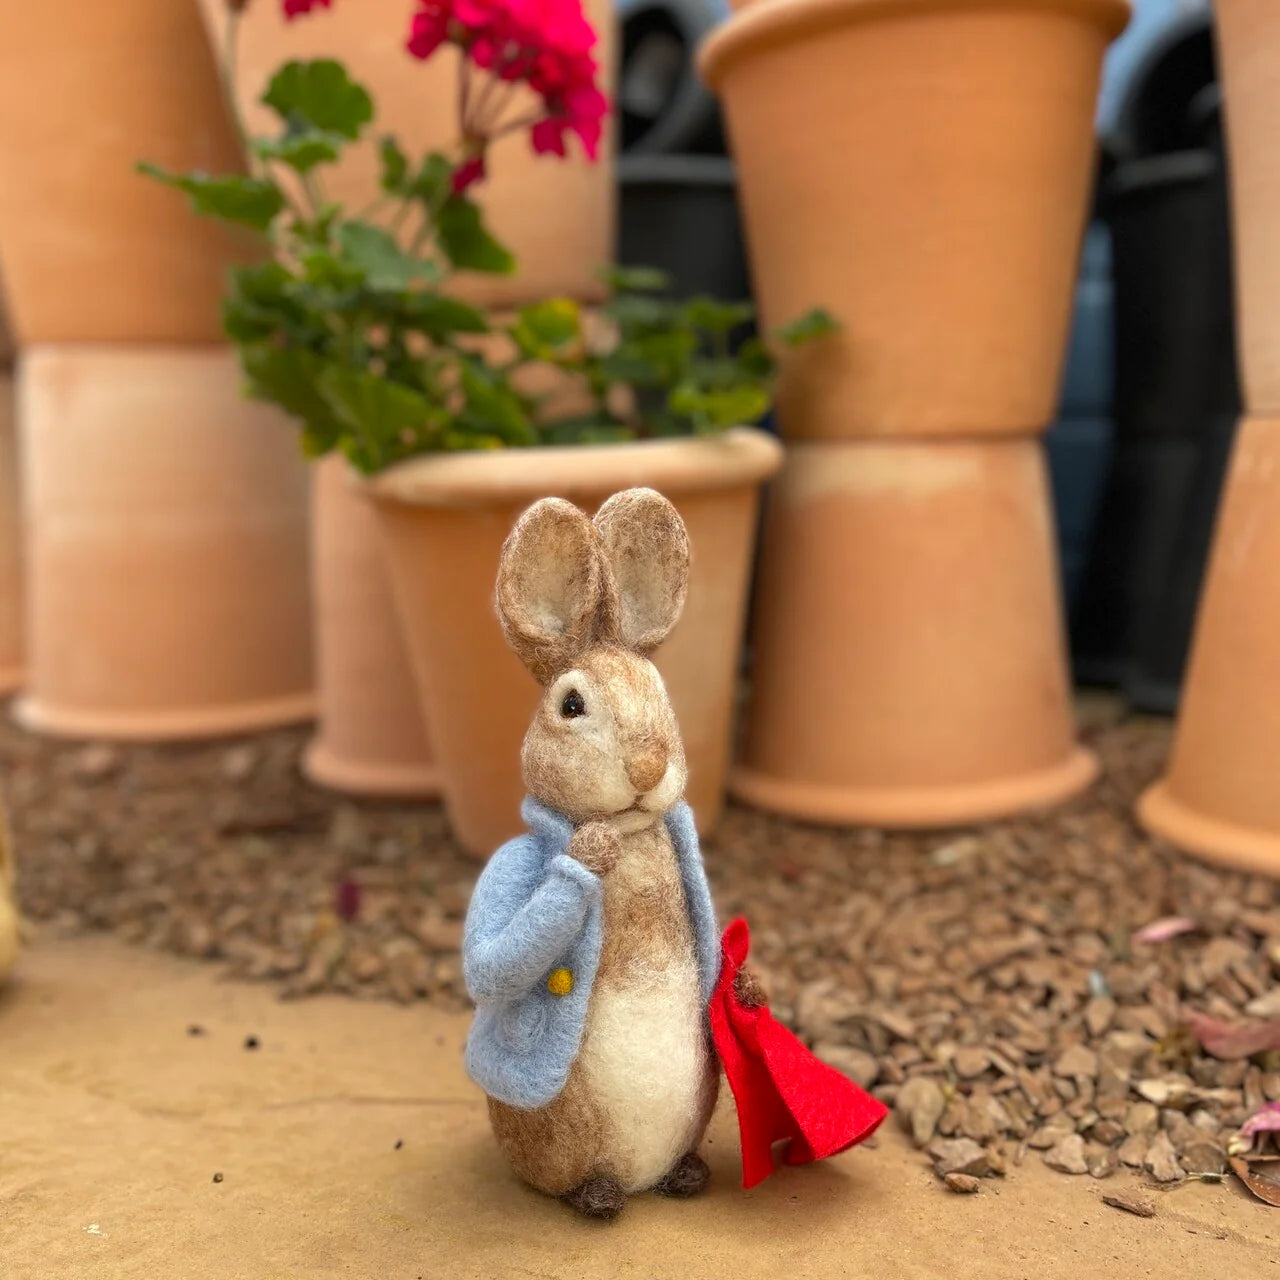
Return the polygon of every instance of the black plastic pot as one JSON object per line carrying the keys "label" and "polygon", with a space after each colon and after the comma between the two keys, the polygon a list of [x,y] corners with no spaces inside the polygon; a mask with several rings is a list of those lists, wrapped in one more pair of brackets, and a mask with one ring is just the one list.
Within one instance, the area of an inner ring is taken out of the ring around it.
{"label": "black plastic pot", "polygon": [[650,266],[660,268],[672,278],[672,293],[680,298],[706,294],[728,301],[747,300],[752,296],[737,201],[734,167],[728,158],[715,156],[623,155],[617,162],[619,202],[618,262],[625,266]]}
{"label": "black plastic pot", "polygon": [[1113,340],[1113,305],[1109,232],[1105,225],[1095,222],[1088,230],[1084,242],[1058,416],[1046,437],[1064,596],[1070,609],[1077,597],[1083,577],[1088,550],[1111,457],[1114,429],[1111,417]]}
{"label": "black plastic pot", "polygon": [[1201,145],[1189,109],[1197,93],[1218,80],[1212,10],[1205,8],[1171,22],[1130,73],[1128,91],[1119,105],[1115,125],[1107,144],[1124,160],[1185,151]]}
{"label": "black plastic pot", "polygon": [[1181,676],[1190,624],[1184,617],[1187,599],[1197,597],[1208,542],[1204,515],[1210,527],[1222,473],[1213,471],[1239,409],[1232,299],[1230,236],[1225,172],[1217,154],[1204,150],[1121,163],[1103,193],[1103,207],[1112,231],[1116,338],[1115,387],[1116,448],[1080,594],[1072,616],[1072,646],[1077,678],[1083,683],[1127,686],[1145,708],[1168,710]]}
{"label": "black plastic pot", "polygon": [[725,153],[724,135],[717,101],[698,76],[694,61],[698,44],[728,13],[724,0],[619,0],[618,13],[622,36],[618,76],[617,105],[623,153],[645,154]]}

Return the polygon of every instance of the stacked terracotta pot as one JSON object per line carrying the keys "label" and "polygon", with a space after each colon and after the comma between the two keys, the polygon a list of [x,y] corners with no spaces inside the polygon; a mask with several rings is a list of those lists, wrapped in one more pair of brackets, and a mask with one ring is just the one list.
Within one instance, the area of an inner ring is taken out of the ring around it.
{"label": "stacked terracotta pot", "polygon": [[966,822],[1061,800],[1089,784],[1097,766],[1075,743],[1041,434],[1055,405],[1093,166],[1093,111],[1104,49],[1127,21],[1125,0],[761,0],[742,6],[702,49],[701,70],[722,98],[738,170],[748,244],[763,320],[774,327],[820,304],[836,315],[843,331],[805,348],[787,363],[778,406],[789,455],[768,512],[758,603],[753,691],[736,791],[749,803],[821,821],[927,826]]}
{"label": "stacked terracotta pot", "polygon": [[1219,63],[1223,80],[1235,241],[1237,298],[1245,405],[1222,503],[1167,775],[1142,798],[1139,817],[1150,830],[1184,849],[1218,861],[1280,876],[1280,788],[1277,784],[1277,753],[1280,746],[1280,438],[1280,139],[1275,126],[1280,114],[1280,7],[1271,0],[1217,0]]}
{"label": "stacked terracotta pot", "polygon": [[[242,403],[235,360],[220,339],[219,302],[226,268],[246,250],[192,215],[182,199],[134,174],[141,157],[175,168],[232,168],[237,153],[195,7],[172,0],[125,0],[107,7],[52,0],[16,7],[5,30],[6,74],[0,78],[0,243],[12,321],[20,345],[19,411],[25,515],[26,693],[18,712],[26,724],[51,731],[109,736],[180,736],[245,729],[303,717],[312,706],[305,531],[305,479],[291,434],[276,414]],[[8,521],[0,535],[0,609],[13,591]],[[0,522],[11,495],[0,496]]]}

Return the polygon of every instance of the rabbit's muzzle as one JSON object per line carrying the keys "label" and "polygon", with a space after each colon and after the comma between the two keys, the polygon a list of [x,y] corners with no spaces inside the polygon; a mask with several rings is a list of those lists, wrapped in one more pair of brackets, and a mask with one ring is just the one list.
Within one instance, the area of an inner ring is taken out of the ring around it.
{"label": "rabbit's muzzle", "polygon": [[633,754],[626,764],[627,779],[640,795],[646,794],[658,786],[665,776],[669,759],[669,753],[663,746],[650,746]]}

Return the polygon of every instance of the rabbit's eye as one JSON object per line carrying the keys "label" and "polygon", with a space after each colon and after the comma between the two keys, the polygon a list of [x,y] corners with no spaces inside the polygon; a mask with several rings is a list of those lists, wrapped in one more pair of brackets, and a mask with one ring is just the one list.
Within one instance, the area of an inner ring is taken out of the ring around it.
{"label": "rabbit's eye", "polygon": [[565,696],[561,705],[561,715],[567,719],[577,718],[586,714],[586,706],[582,695],[575,689],[571,689]]}

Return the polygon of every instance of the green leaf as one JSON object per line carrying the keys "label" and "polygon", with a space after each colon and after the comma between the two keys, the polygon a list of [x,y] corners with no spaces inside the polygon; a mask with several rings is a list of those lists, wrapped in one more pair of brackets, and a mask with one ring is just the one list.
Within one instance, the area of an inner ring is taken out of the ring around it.
{"label": "green leaf", "polygon": [[343,291],[354,290],[364,283],[366,275],[363,269],[332,252],[327,248],[319,247],[305,252],[301,260],[308,283],[324,289]]}
{"label": "green leaf", "polygon": [[338,159],[345,144],[343,136],[335,132],[308,129],[302,132],[290,133],[278,139],[256,138],[251,145],[254,153],[263,159],[279,161],[302,175],[321,164],[332,163]]}
{"label": "green leaf", "polygon": [[743,343],[737,352],[737,361],[743,373],[749,377],[761,379],[770,379],[776,371],[776,361],[773,356],[759,339],[753,338]]}
{"label": "green leaf", "polygon": [[489,333],[490,327],[484,314],[477,309],[455,299],[431,292],[416,291],[408,295],[399,312],[399,318],[405,327],[422,333],[434,342],[441,343],[459,333]]}
{"label": "green leaf", "polygon": [[466,399],[466,409],[463,421],[478,430],[496,435],[506,443],[516,445],[537,443],[537,434],[524,402],[510,387],[478,361],[467,359],[460,364],[461,386]]}
{"label": "green leaf", "polygon": [[830,335],[839,331],[840,326],[837,320],[822,308],[814,308],[777,331],[777,335],[787,346],[794,347],[811,340]]}
{"label": "green leaf", "polygon": [[436,229],[441,249],[456,268],[494,274],[511,274],[515,269],[515,258],[484,228],[480,208],[462,195],[454,195],[445,201],[436,217]]}
{"label": "green leaf", "polygon": [[173,174],[150,164],[141,164],[138,171],[188,194],[194,209],[200,214],[266,231],[284,207],[284,197],[275,184],[267,180],[238,175],[214,177],[203,173]]}
{"label": "green leaf", "polygon": [[454,166],[447,156],[438,152],[432,152],[425,157],[418,172],[406,187],[405,195],[418,198],[433,207],[441,203],[449,196]]}
{"label": "green leaf", "polygon": [[602,272],[603,277],[610,288],[614,292],[656,293],[665,291],[670,287],[671,279],[667,272],[654,268],[646,267],[627,267],[614,265],[606,267]]}
{"label": "green leaf", "polygon": [[241,343],[258,341],[283,334],[291,336],[303,335],[314,329],[313,319],[293,295],[294,278],[288,270],[274,261],[233,268],[230,277],[230,288],[222,304],[224,330],[231,339]]}
{"label": "green leaf", "polygon": [[340,224],[336,230],[336,238],[343,253],[352,265],[364,274],[370,286],[375,289],[395,290],[406,289],[425,272],[426,266],[417,259],[403,251],[392,236],[382,229],[362,222],[353,221]]}
{"label": "green leaf", "polygon": [[667,402],[673,412],[688,415],[699,425],[720,429],[755,422],[769,410],[771,399],[768,390],[757,385],[746,384],[722,390],[704,391],[687,383],[673,389]]}
{"label": "green leaf", "polygon": [[679,306],[670,301],[646,295],[621,293],[609,300],[602,309],[604,314],[615,321],[627,332],[666,329],[678,322]]}
{"label": "green leaf", "polygon": [[724,303],[708,297],[695,297],[687,302],[682,309],[682,322],[690,326],[715,334],[727,333],[754,318],[755,308],[749,303]]}
{"label": "green leaf", "polygon": [[357,451],[350,455],[362,469],[377,469],[396,456],[424,449],[439,430],[442,414],[440,408],[412,388],[386,380],[363,370],[331,364],[319,379],[319,390],[335,417],[354,434]]}
{"label": "green leaf", "polygon": [[293,61],[286,64],[274,76],[262,101],[280,116],[291,133],[307,130],[331,131],[351,140],[357,139],[363,127],[373,119],[373,104],[369,92],[351,79],[342,65],[334,60],[318,60],[310,62]]}
{"label": "green leaf", "polygon": [[574,341],[579,335],[581,320],[580,308],[573,300],[561,297],[548,300],[520,309],[516,328],[533,340],[538,346],[555,349]]}
{"label": "green leaf", "polygon": [[394,136],[387,135],[380,138],[379,149],[381,164],[381,186],[384,191],[393,194],[403,193],[408,170],[408,159]]}
{"label": "green leaf", "polygon": [[304,424],[304,447],[311,456],[319,456],[336,446],[343,432],[342,424],[333,414],[328,403],[316,388],[328,368],[328,362],[311,351],[299,348],[284,348],[268,344],[242,346],[240,354],[242,368],[248,380],[250,394],[255,398],[274,403]]}

